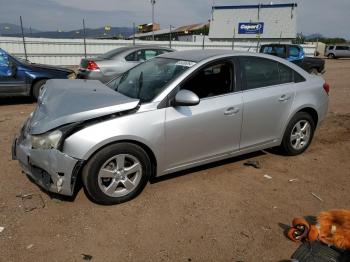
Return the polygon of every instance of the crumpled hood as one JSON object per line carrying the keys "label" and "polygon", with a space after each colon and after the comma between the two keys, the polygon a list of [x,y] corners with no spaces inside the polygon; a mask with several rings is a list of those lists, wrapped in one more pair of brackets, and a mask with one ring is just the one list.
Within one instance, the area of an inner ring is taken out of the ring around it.
{"label": "crumpled hood", "polygon": [[48,80],[45,85],[45,89],[39,97],[37,107],[32,117],[30,124],[30,134],[41,134],[60,126],[67,124],[88,120],[136,108],[139,104],[139,100],[128,97],[111,89],[100,82],[96,80],[77,80],[55,79],[53,80]]}

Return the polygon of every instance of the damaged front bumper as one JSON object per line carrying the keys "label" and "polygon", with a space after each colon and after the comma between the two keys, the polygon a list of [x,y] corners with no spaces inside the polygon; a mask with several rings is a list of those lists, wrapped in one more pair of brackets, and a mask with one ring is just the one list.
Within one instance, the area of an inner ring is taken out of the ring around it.
{"label": "damaged front bumper", "polygon": [[24,172],[28,175],[41,187],[48,191],[69,196],[73,195],[77,177],[83,165],[83,161],[78,159],[73,158],[63,153],[56,149],[34,149],[32,148],[29,135],[25,135],[22,129],[20,136],[15,137],[12,148],[12,160],[18,160]]}

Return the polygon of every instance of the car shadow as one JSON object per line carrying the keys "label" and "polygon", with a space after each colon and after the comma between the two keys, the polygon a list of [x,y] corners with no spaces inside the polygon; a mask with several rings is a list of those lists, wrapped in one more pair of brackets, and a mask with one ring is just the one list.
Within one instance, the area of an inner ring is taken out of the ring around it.
{"label": "car shadow", "polygon": [[36,103],[35,99],[31,97],[0,97],[0,106],[4,105],[8,105],[25,104],[32,104]]}
{"label": "car shadow", "polygon": [[216,167],[237,162],[242,161],[256,157],[263,156],[261,155],[266,155],[266,152],[262,151],[255,151],[257,152],[249,153],[244,155],[233,157],[228,159],[222,160],[215,162],[188,169],[181,171],[176,172],[158,177],[153,177],[149,180],[151,184],[157,183],[171,179],[183,176],[188,175],[208,169],[214,168]]}

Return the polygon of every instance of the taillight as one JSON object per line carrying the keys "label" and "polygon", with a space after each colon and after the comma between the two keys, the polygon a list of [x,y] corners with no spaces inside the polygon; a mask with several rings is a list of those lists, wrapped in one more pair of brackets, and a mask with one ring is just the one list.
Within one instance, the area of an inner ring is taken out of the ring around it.
{"label": "taillight", "polygon": [[325,91],[327,94],[328,96],[330,89],[330,85],[328,83],[324,83],[323,87]]}
{"label": "taillight", "polygon": [[92,71],[99,70],[99,68],[97,64],[93,61],[88,61],[87,68],[86,68],[87,70]]}

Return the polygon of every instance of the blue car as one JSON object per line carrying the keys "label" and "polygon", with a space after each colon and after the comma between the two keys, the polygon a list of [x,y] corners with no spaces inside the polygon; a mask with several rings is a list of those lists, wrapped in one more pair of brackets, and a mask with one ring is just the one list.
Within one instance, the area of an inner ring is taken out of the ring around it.
{"label": "blue car", "polygon": [[0,96],[32,96],[36,98],[38,97],[42,87],[48,79],[62,79],[75,78],[75,74],[73,70],[45,65],[31,63],[28,61],[18,58],[7,53],[7,52],[0,48]]}

